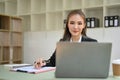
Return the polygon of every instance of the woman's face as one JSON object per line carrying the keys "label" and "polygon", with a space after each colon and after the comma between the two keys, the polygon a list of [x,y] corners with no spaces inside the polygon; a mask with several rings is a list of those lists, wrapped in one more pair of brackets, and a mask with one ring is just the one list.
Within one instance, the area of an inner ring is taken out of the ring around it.
{"label": "woman's face", "polygon": [[70,34],[71,32],[71,37],[80,37],[81,34],[84,27],[85,27],[85,23],[83,19],[79,14],[77,14],[70,16],[70,17],[68,21],[68,26]]}

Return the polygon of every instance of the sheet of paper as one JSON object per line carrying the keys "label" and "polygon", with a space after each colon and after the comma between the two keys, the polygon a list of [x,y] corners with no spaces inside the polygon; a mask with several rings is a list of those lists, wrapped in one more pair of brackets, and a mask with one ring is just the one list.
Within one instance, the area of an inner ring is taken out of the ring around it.
{"label": "sheet of paper", "polygon": [[28,64],[24,63],[22,64],[4,64],[4,67],[8,67],[9,69],[14,68],[22,67],[27,66],[31,66],[33,64]]}
{"label": "sheet of paper", "polygon": [[55,70],[55,67],[43,67],[39,69],[35,69],[34,66],[25,66],[27,67],[22,67],[10,69],[13,71],[24,72],[36,74],[37,73],[44,72],[48,71]]}

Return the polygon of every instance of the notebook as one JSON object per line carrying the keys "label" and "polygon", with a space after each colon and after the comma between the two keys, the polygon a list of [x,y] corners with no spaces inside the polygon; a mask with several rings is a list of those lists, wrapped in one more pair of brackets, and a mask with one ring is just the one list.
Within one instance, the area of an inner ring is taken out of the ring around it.
{"label": "notebook", "polygon": [[14,68],[10,69],[10,71],[21,72],[35,74],[45,72],[51,71],[56,69],[54,68],[56,67],[42,67],[39,69],[34,68],[33,64],[32,66],[26,66]]}
{"label": "notebook", "polygon": [[56,67],[55,76],[58,78],[107,78],[109,74],[109,70],[111,54],[111,50],[112,44],[110,43],[105,43],[89,42],[76,43],[74,42],[59,42],[57,43],[56,56]]}

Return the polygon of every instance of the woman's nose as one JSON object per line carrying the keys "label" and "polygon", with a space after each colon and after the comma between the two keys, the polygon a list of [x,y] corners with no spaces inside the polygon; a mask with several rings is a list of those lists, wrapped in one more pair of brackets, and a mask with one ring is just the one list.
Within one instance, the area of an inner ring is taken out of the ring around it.
{"label": "woman's nose", "polygon": [[75,23],[74,28],[78,28],[78,25],[76,24]]}

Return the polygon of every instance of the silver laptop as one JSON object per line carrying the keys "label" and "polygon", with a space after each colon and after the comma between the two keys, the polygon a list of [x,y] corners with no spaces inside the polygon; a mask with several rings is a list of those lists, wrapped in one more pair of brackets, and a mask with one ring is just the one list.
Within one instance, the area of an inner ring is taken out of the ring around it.
{"label": "silver laptop", "polygon": [[112,44],[110,43],[105,43],[89,42],[76,43],[74,42],[59,42],[57,43],[56,56],[56,67],[55,76],[58,78],[107,78],[109,74],[109,70],[111,54],[111,48]]}

